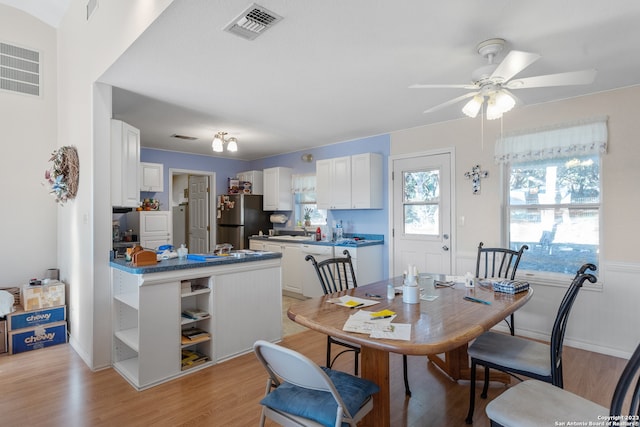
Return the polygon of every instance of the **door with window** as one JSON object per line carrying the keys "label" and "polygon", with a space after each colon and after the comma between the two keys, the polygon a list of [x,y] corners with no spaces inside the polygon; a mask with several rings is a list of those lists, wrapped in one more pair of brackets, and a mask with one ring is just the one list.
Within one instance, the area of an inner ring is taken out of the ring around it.
{"label": "door with window", "polygon": [[452,265],[451,240],[451,153],[444,153],[393,160],[392,168],[393,172],[392,194],[393,206],[392,212],[393,218],[393,251],[392,272],[394,276],[401,275],[409,264],[415,265],[419,271],[446,274],[451,274]]}

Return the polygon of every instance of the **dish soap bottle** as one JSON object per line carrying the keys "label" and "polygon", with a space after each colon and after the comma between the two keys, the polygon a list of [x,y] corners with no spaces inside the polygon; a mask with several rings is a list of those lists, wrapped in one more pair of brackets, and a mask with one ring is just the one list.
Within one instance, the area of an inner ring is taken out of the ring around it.
{"label": "dish soap bottle", "polygon": [[185,259],[187,258],[188,250],[185,245],[186,244],[181,244],[180,248],[177,249],[178,257],[180,259]]}
{"label": "dish soap bottle", "polygon": [[322,235],[321,228],[319,227],[317,227],[315,234],[315,240],[317,241],[321,241],[322,239]]}

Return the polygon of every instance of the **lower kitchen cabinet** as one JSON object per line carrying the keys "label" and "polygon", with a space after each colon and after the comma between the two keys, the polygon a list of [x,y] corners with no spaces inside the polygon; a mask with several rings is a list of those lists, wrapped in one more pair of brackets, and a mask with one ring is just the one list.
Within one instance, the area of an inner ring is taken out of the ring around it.
{"label": "lower kitchen cabinet", "polygon": [[383,245],[374,245],[370,246],[354,247],[337,246],[333,249],[336,257],[344,257],[343,252],[346,248],[352,258],[352,263],[356,277],[357,282],[359,286],[379,281],[383,279]]}
{"label": "lower kitchen cabinet", "polygon": [[297,243],[288,244],[281,242],[267,242],[250,240],[250,249],[255,250],[259,250],[282,253],[282,290],[296,294],[301,296],[303,292],[304,256],[301,245]]}

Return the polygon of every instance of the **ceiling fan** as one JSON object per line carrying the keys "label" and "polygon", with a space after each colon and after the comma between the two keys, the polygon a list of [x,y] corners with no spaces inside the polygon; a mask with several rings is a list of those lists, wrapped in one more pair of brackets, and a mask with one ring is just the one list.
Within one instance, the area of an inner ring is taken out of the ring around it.
{"label": "ceiling fan", "polygon": [[472,84],[414,84],[408,88],[459,88],[473,91],[428,109],[423,113],[430,113],[466,99],[473,98],[462,107],[462,112],[469,117],[476,117],[485,101],[487,102],[486,117],[489,120],[500,118],[506,112],[512,109],[519,100],[512,94],[510,90],[558,86],[591,84],[597,75],[595,69],[576,71],[517,79],[512,78],[540,58],[539,54],[514,50],[510,51],[499,64],[494,64],[493,60],[504,48],[505,40],[497,38],[484,41],[477,46],[478,53],[487,59],[488,64],[477,69],[472,74]]}

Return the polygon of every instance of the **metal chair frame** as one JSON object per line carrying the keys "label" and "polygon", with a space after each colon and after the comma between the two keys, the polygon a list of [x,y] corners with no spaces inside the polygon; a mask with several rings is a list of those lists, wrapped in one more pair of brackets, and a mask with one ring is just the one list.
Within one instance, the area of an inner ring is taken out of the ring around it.
{"label": "metal chair frame", "polygon": [[[475,278],[484,278],[493,277],[514,280],[516,272],[524,251],[530,248],[526,245],[522,245],[518,251],[506,248],[484,248],[481,241],[478,246],[478,252],[477,256]],[[511,335],[515,334],[514,314],[510,314],[510,320],[505,319],[510,331]],[[484,264],[484,275],[480,275],[481,264]]]}
{"label": "metal chair frame", "polygon": [[521,381],[523,380],[516,375],[520,375],[546,382],[563,389],[563,371],[562,362],[563,342],[570,311],[579,291],[586,280],[592,283],[596,283],[597,279],[594,275],[586,273],[586,270],[596,271],[596,266],[592,264],[585,264],[579,269],[571,283],[560,304],[551,333],[551,341],[549,346],[551,367],[549,377],[530,372],[513,368],[509,366],[497,364],[471,357],[470,394],[470,403],[466,423],[471,424],[474,411],[475,399],[476,365],[481,365],[485,366],[484,384],[481,397],[486,399],[489,383],[489,367],[509,374]]}
{"label": "metal chair frame", "polygon": [[[305,260],[310,261],[314,267],[322,288],[325,295],[357,287],[357,283],[349,251],[345,249],[343,252],[344,257],[337,257],[317,262],[312,255],[306,255]],[[358,375],[360,346],[333,337],[328,334],[327,342],[326,367],[331,368],[336,359],[341,355],[347,352],[353,351],[355,355],[355,375]],[[403,375],[405,387],[405,394],[411,397],[407,371],[407,356],[403,354]],[[331,358],[331,344],[336,344],[347,348]]]}
{"label": "metal chair frame", "polygon": [[[637,375],[640,370],[640,345],[639,343],[626,365],[619,379],[613,394],[611,402],[609,415],[611,420],[615,420],[621,417],[631,420],[637,420],[640,415],[640,376]],[[490,420],[492,427],[506,427],[494,421]],[[518,411],[518,408],[510,408],[509,411]],[[575,414],[577,419],[583,414]],[[629,402],[625,410],[625,401]],[[519,419],[526,415],[519,415]],[[529,405],[528,412],[532,409]],[[535,401],[530,403],[535,405]]]}

